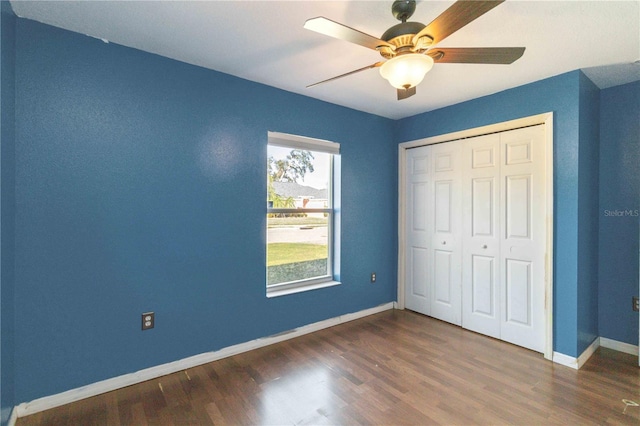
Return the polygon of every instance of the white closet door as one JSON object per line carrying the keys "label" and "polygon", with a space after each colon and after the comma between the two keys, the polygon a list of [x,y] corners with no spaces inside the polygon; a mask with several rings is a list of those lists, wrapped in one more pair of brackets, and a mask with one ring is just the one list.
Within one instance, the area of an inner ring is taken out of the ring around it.
{"label": "white closet door", "polygon": [[499,207],[500,197],[500,134],[493,134],[465,140],[463,150],[464,173],[463,182],[463,230],[462,305],[462,327],[500,339],[500,211]]}
{"label": "white closet door", "polygon": [[429,247],[430,265],[429,269],[431,288],[431,316],[461,326],[461,243],[462,239],[461,218],[461,162],[460,157],[461,143],[446,143],[431,146],[431,195],[430,210],[434,213],[428,218],[431,231],[431,243]]}
{"label": "white closet door", "polygon": [[406,177],[406,210],[407,214],[406,221],[406,254],[405,277],[406,281],[405,298],[406,308],[427,315],[431,314],[431,298],[429,280],[429,272],[428,258],[430,213],[429,209],[430,191],[430,170],[431,166],[429,146],[407,150],[406,166],[407,170]]}
{"label": "white closet door", "polygon": [[540,352],[545,350],[545,275],[546,225],[545,140],[544,127],[542,125],[407,150],[406,197],[406,278],[405,303],[407,308],[454,324]]}
{"label": "white closet door", "polygon": [[501,339],[543,353],[545,344],[544,291],[544,258],[546,246],[546,232],[545,157],[544,126],[536,126],[502,133],[500,137],[502,162],[500,174],[503,188],[501,192],[502,223],[500,247],[502,264],[500,274],[503,287],[501,306],[502,315],[501,332]]}

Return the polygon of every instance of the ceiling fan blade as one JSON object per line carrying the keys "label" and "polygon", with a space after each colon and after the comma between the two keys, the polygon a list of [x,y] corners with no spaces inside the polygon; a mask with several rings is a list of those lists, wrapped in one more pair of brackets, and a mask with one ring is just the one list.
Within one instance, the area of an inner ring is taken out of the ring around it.
{"label": "ceiling fan blade", "polygon": [[417,34],[413,38],[413,44],[415,45],[420,37],[427,35],[433,39],[433,45],[437,44],[453,33],[492,9],[502,3],[505,0],[487,1],[480,1],[458,0]]}
{"label": "ceiling fan blade", "polygon": [[433,58],[435,63],[456,63],[479,64],[511,64],[521,57],[525,51],[525,47],[506,47],[502,48],[433,48],[426,53]]}
{"label": "ceiling fan blade", "polygon": [[319,82],[306,86],[306,88],[309,88],[344,77],[363,71],[373,68],[379,67],[385,62],[376,62],[377,63],[351,71],[347,73],[336,76]]}
{"label": "ceiling fan blade", "polygon": [[395,50],[395,46],[389,43],[367,34],[323,17],[317,17],[307,20],[304,25],[304,28],[335,38],[353,43],[375,50],[380,46],[385,46],[389,47],[393,50]]}
{"label": "ceiling fan blade", "polygon": [[402,100],[410,97],[416,94],[416,88],[415,86],[408,89],[397,89],[397,100]]}

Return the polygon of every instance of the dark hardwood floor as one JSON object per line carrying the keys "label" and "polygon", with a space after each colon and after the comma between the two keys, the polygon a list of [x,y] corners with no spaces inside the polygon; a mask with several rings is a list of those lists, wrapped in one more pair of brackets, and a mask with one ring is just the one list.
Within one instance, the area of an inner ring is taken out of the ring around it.
{"label": "dark hardwood floor", "polygon": [[637,357],[602,348],[578,371],[548,362],[540,354],[470,332],[409,311],[387,311],[382,313],[263,348],[19,419],[16,425],[131,425],[164,424],[168,425],[249,424],[281,425],[306,424],[439,424],[456,425],[487,424],[548,425],[627,424],[640,426],[640,407],[625,407],[623,399],[640,402],[640,370]]}

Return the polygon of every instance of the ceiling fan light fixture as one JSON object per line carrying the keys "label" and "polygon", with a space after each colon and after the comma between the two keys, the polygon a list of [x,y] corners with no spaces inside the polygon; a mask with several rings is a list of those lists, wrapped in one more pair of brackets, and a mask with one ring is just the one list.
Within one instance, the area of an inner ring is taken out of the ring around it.
{"label": "ceiling fan light fixture", "polygon": [[380,73],[382,77],[389,81],[392,86],[398,89],[408,89],[417,86],[423,79],[426,74],[433,67],[434,61],[430,56],[416,53],[411,53],[397,56],[386,61],[380,68]]}

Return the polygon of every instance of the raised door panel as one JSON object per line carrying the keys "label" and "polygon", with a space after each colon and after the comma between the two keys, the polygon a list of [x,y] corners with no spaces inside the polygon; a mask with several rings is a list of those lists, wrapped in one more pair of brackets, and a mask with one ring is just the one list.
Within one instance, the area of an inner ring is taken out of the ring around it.
{"label": "raised door panel", "polygon": [[434,223],[434,232],[439,233],[444,233],[449,234],[453,232],[452,227],[453,218],[452,203],[453,199],[454,183],[452,180],[439,180],[434,183],[434,206],[435,210]]}
{"label": "raised door panel", "polygon": [[532,311],[533,307],[531,273],[531,262],[511,259],[505,259],[506,268],[505,287],[505,321],[508,323],[513,323],[524,326],[532,327]]}
{"label": "raised door panel", "polygon": [[412,203],[411,204],[413,214],[410,223],[412,233],[427,232],[427,206],[428,182],[413,182],[410,187]]}
{"label": "raised door panel", "polygon": [[434,302],[437,304],[442,304],[450,308],[453,302],[452,297],[452,252],[441,250],[434,250],[434,260],[433,264],[434,274]]}
{"label": "raised door panel", "polygon": [[530,240],[532,231],[531,226],[532,202],[532,177],[529,173],[522,175],[514,175],[505,177],[505,235],[507,239],[523,239]]}
{"label": "raised door panel", "polygon": [[492,177],[483,177],[481,178],[472,178],[470,183],[471,189],[471,215],[470,219],[471,223],[471,236],[478,238],[486,237],[491,238],[495,236],[495,232],[494,225],[496,212],[495,205],[495,192],[496,178]]}
{"label": "raised door panel", "polygon": [[497,307],[495,301],[495,290],[493,284],[495,280],[495,258],[488,256],[473,255],[471,261],[472,261],[471,270],[471,312],[475,315],[484,316],[493,319],[497,319]]}
{"label": "raised door panel", "polygon": [[424,299],[428,297],[428,285],[427,287],[428,277],[427,251],[425,248],[415,247],[411,247],[410,255],[411,261],[411,266],[409,280],[410,284],[410,295],[415,298]]}

